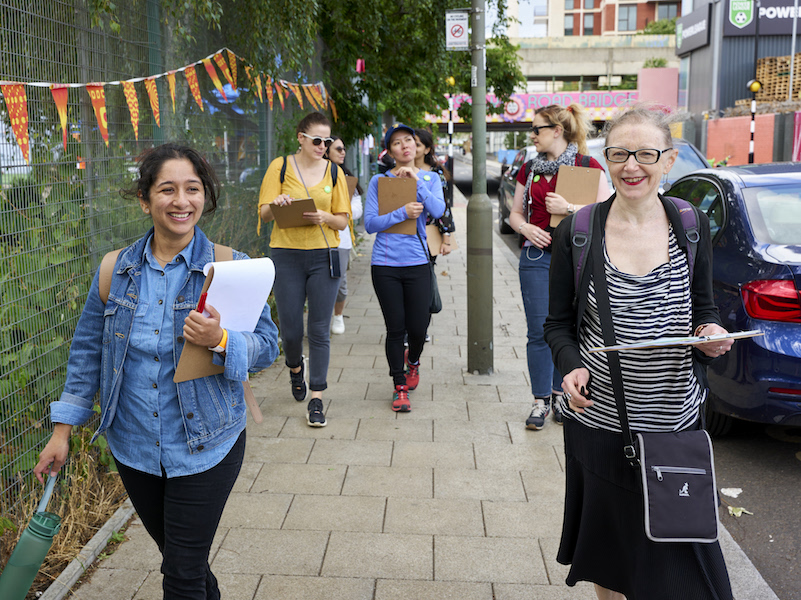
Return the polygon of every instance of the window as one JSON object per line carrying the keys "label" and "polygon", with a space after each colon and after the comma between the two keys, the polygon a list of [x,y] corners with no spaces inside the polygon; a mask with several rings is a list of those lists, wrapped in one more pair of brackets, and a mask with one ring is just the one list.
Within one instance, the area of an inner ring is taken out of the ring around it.
{"label": "window", "polygon": [[657,16],[657,20],[663,20],[672,19],[677,17],[678,9],[678,4],[666,4],[660,3],[658,6]]}
{"label": "window", "polygon": [[636,25],[637,21],[637,5],[618,5],[618,31],[636,31],[637,29]]}
{"label": "window", "polygon": [[583,21],[584,28],[583,35],[593,35],[594,18],[594,14],[585,14]]}
{"label": "window", "polygon": [[574,0],[565,0],[565,10],[567,11],[574,10]]}
{"label": "window", "polygon": [[589,10],[594,8],[594,0],[584,0],[584,8]]}
{"label": "window", "polygon": [[565,15],[565,36],[574,36],[574,17],[571,13],[570,15]]}
{"label": "window", "polygon": [[548,12],[548,7],[547,0],[532,0],[533,9],[533,13],[535,17],[542,16],[547,16]]}

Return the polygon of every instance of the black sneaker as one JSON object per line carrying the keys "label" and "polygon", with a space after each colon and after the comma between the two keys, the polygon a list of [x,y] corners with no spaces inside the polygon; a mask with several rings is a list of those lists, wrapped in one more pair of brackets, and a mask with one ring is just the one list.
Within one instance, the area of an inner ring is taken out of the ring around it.
{"label": "black sneaker", "polygon": [[302,359],[299,372],[295,373],[290,370],[291,389],[294,399],[299,402],[305,400],[307,393],[307,388],[304,375],[305,371],[305,358]]}
{"label": "black sneaker", "polygon": [[561,407],[562,394],[557,394],[553,393],[551,397],[551,403],[553,420],[558,424],[563,425],[563,415]]}
{"label": "black sneaker", "polygon": [[327,421],[323,412],[323,404],[321,398],[312,398],[308,404],[307,413],[307,424],[312,427],[323,427],[327,425]]}
{"label": "black sneaker", "polygon": [[540,430],[544,427],[545,421],[550,412],[550,399],[539,398],[535,397],[533,407],[529,417],[526,419],[526,428],[533,430]]}

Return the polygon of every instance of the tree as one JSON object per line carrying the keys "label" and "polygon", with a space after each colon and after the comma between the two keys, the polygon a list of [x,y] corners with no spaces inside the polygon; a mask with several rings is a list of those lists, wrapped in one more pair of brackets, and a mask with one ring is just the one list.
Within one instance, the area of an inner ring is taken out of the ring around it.
{"label": "tree", "polygon": [[639,35],[666,35],[675,34],[676,30],[676,19],[675,17],[671,19],[662,19],[655,21],[650,21]]}

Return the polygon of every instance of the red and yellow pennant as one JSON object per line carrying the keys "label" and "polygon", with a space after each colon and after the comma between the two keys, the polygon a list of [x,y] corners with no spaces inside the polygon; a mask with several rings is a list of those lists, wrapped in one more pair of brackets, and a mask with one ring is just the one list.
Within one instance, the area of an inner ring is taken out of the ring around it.
{"label": "red and yellow pennant", "polygon": [[201,60],[206,70],[213,82],[215,87],[222,96],[227,103],[227,97],[225,93],[218,75],[215,68],[210,59],[205,58]]}
{"label": "red and yellow pennant", "polygon": [[148,94],[151,108],[154,118],[158,127],[160,127],[160,114],[156,78],[152,77],[145,79],[145,87]]}
{"label": "red and yellow pennant", "polygon": [[312,86],[304,84],[302,88],[305,95],[314,109],[319,111],[320,109],[310,89]]}
{"label": "red and yellow pennant", "polygon": [[273,97],[274,94],[272,80],[270,76],[266,76],[266,84],[265,88],[270,110],[273,110],[273,106],[274,102]]}
{"label": "red and yellow pennant", "polygon": [[68,87],[63,85],[53,84],[51,87],[51,92],[56,105],[63,133],[63,145],[65,152],[67,145],[67,120],[68,98]]}
{"label": "red and yellow pennant", "polygon": [[134,83],[130,81],[123,81],[122,83],[124,95],[129,109],[131,122],[134,130],[136,140],[138,141],[139,106],[138,99],[134,85]]}
{"label": "red and yellow pennant", "polygon": [[230,70],[232,75],[232,79],[231,84],[234,90],[238,89],[237,88],[237,68],[236,55],[232,52],[230,50],[226,49],[228,59],[230,66]]}
{"label": "red and yellow pennant", "polygon": [[338,120],[338,117],[336,108],[332,98],[330,96],[328,102],[329,103],[332,113],[335,122],[339,121]]}
{"label": "red and yellow pennant", "polygon": [[261,86],[261,79],[259,74],[254,78],[252,72],[252,66],[248,65],[245,65],[244,68],[252,89],[255,86],[260,102],[264,103],[263,102],[263,92]]}
{"label": "red and yellow pennant", "polygon": [[1,86],[13,132],[26,162],[30,165],[29,144],[27,98],[26,95],[25,86],[21,84],[9,84]]}
{"label": "red and yellow pennant", "polygon": [[104,88],[102,84],[87,84],[86,89],[90,97],[98,124],[101,135],[107,147],[109,146],[108,122],[107,117]]}
{"label": "red and yellow pennant", "polygon": [[288,91],[283,88],[284,87],[277,82],[275,84],[275,89],[281,105],[282,110],[285,110],[285,94],[288,94]]}
{"label": "red and yellow pennant", "polygon": [[314,86],[315,90],[318,95],[321,106],[325,109],[328,107],[328,94],[323,83],[321,82]]}
{"label": "red and yellow pennant", "polygon": [[194,65],[191,65],[185,68],[185,75],[192,94],[201,111],[204,111],[204,108],[200,93],[197,76]]}
{"label": "red and yellow pennant", "polygon": [[172,70],[167,73],[168,87],[169,87],[172,104],[173,113],[175,113],[175,90],[176,84],[175,75],[176,71]]}
{"label": "red and yellow pennant", "polygon": [[294,84],[283,80],[280,82],[287,87],[294,95],[299,103],[300,108],[302,109],[304,108],[303,97],[300,91],[298,84]]}
{"label": "red and yellow pennant", "polygon": [[228,82],[232,87],[235,91],[236,88],[231,72],[221,52],[214,55],[213,59],[216,64],[225,77]]}

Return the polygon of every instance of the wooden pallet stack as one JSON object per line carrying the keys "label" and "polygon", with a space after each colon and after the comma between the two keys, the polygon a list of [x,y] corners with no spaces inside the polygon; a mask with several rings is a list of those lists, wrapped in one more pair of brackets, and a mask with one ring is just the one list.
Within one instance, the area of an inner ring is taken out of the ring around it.
{"label": "wooden pallet stack", "polygon": [[788,56],[762,58],[757,61],[757,78],[762,84],[762,89],[756,95],[756,100],[760,102],[783,101],[788,99],[789,84],[791,68],[795,68],[793,80],[793,98],[798,98],[801,93],[801,53],[797,53],[794,57]]}

